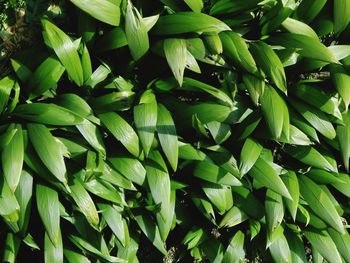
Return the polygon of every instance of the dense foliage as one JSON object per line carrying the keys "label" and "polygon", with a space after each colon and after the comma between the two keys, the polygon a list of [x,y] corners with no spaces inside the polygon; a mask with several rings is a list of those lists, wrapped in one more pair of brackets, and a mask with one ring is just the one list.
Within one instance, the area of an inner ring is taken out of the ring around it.
{"label": "dense foliage", "polygon": [[349,169],[350,147],[350,77],[348,73],[350,62],[350,0],[344,0],[141,0],[77,0],[52,2],[28,1],[24,23],[32,31],[31,38],[19,52],[9,53],[11,70],[0,81],[0,154],[1,159],[0,194],[0,252],[5,262],[123,262],[242,262],[246,260],[260,260],[264,262],[307,262],[311,257],[314,262],[350,262],[350,237],[347,229],[350,212],[350,186]]}

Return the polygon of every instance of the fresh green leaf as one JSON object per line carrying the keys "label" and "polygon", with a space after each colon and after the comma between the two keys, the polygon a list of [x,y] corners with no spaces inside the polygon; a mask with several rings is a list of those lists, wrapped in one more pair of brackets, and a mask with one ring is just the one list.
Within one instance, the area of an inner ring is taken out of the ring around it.
{"label": "fresh green leaf", "polygon": [[52,23],[47,20],[42,20],[42,24],[44,29],[45,35],[56,54],[63,65],[66,69],[70,78],[80,87],[83,83],[84,79],[83,78],[83,71],[80,59],[77,51],[71,39],[60,29]]}

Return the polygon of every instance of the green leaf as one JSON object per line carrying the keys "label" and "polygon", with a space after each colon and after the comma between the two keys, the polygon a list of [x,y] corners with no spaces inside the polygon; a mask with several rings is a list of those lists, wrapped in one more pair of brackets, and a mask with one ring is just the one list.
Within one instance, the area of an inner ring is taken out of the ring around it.
{"label": "green leaf", "polygon": [[12,263],[16,262],[16,259],[20,248],[21,240],[19,237],[10,232],[9,232],[6,237],[6,240],[4,244],[3,255],[3,262],[8,262]]}
{"label": "green leaf", "polygon": [[211,54],[216,55],[221,54],[223,51],[223,47],[222,42],[218,34],[207,34],[209,35],[205,35],[204,38],[206,46]]}
{"label": "green leaf", "polygon": [[324,112],[334,116],[339,119],[343,119],[342,118],[339,108],[339,104],[338,99],[327,94],[321,91],[320,91],[319,87],[315,87],[310,85],[304,84],[300,84],[292,91],[298,98],[311,105],[319,109]]}
{"label": "green leaf", "polygon": [[222,262],[224,254],[224,249],[222,244],[219,240],[215,239],[207,239],[201,244],[200,249],[204,251],[206,251],[206,258],[207,258],[209,262]]}
{"label": "green leaf", "polygon": [[194,204],[201,213],[209,220],[215,224],[216,224],[215,219],[215,213],[212,204],[203,197],[200,195],[193,195],[192,193],[191,198]]}
{"label": "green leaf", "polygon": [[331,69],[331,76],[334,84],[341,97],[345,104],[346,108],[348,108],[350,103],[350,77],[347,73],[343,68],[342,66],[338,65],[332,65],[330,69]]}
{"label": "green leaf", "polygon": [[83,118],[85,118],[97,124],[100,124],[100,122],[94,115],[94,113],[92,109],[86,101],[81,97],[75,94],[71,93],[64,93],[57,98],[57,101],[58,105],[71,111]]}
{"label": "green leaf", "polygon": [[60,146],[56,139],[52,135],[46,126],[39,124],[35,124],[31,123],[27,125],[29,138],[36,152],[44,164],[53,175],[61,182],[66,185],[67,184],[66,173],[66,168],[63,156],[63,153]]}
{"label": "green leaf", "polygon": [[164,53],[168,63],[174,75],[180,86],[182,86],[184,71],[186,66],[187,56],[187,52],[186,43],[184,39],[174,38],[168,38],[170,39],[165,39],[163,43]]}
{"label": "green leaf", "polygon": [[7,103],[9,99],[11,92],[11,91],[15,84],[15,81],[11,78],[7,76],[7,77],[2,78],[0,81],[0,113],[1,113],[6,109]]}
{"label": "green leaf", "polygon": [[309,146],[286,146],[285,151],[294,158],[308,165],[328,171],[337,173],[337,167],[333,165],[326,159],[324,154],[322,154],[314,148]]}
{"label": "green leaf", "polygon": [[70,125],[76,125],[82,123],[83,119],[71,111],[59,106],[55,104],[39,103],[32,103],[28,104],[22,104],[17,106],[13,114],[24,119],[32,122],[36,122],[44,124],[53,125],[63,126]]}
{"label": "green leaf", "polygon": [[318,36],[314,30],[309,26],[307,24],[295,19],[289,17],[283,21],[282,24],[282,25],[285,29],[291,33],[293,33],[307,36],[319,40]]}
{"label": "green leaf", "polygon": [[214,5],[211,7],[210,12],[211,15],[229,14],[234,13],[243,13],[244,11],[256,8],[258,3],[261,1],[259,0],[236,0],[233,2],[230,0],[218,0],[220,1],[215,1]]}
{"label": "green leaf", "polygon": [[125,177],[131,181],[139,185],[143,185],[144,182],[146,177],[146,171],[142,164],[137,159],[128,157],[119,156],[119,157],[110,158],[108,159],[114,168],[119,172]]}
{"label": "green leaf", "polygon": [[82,65],[77,51],[71,39],[60,29],[52,23],[47,20],[42,20],[42,24],[44,29],[45,35],[56,54],[63,65],[66,69],[69,76],[78,86],[82,86],[83,82],[84,82]]}
{"label": "green leaf", "polygon": [[88,254],[95,256],[103,260],[104,261],[114,263],[126,263],[126,261],[122,259],[112,256],[108,255],[110,254],[103,253],[98,249],[91,245],[90,243],[83,239],[77,236],[73,235],[69,235],[68,237],[71,242],[76,246],[87,253]]}
{"label": "green leaf", "polygon": [[[267,122],[268,127],[273,137],[277,139],[281,137],[283,131],[285,134],[287,129],[289,134],[289,114],[287,106],[284,100],[272,86],[266,85],[264,91],[263,95],[261,97],[261,105],[264,116]],[[289,136],[286,137],[289,139]]]}
{"label": "green leaf", "polygon": [[219,224],[219,228],[226,227],[228,228],[233,227],[243,222],[248,219],[248,217],[243,211],[236,207],[232,207],[229,211],[227,211],[222,219]]}
{"label": "green leaf", "polygon": [[192,228],[192,229],[188,231],[188,232],[184,238],[181,243],[187,246],[187,249],[191,249],[201,244],[207,237],[206,233],[203,228],[195,227]]}
{"label": "green leaf", "polygon": [[296,10],[296,15],[299,20],[302,20],[306,22],[307,23],[311,22],[320,12],[324,6],[327,2],[327,0],[303,0],[300,4]]}
{"label": "green leaf", "polygon": [[195,160],[202,161],[206,159],[206,155],[201,151],[192,146],[192,145],[181,142],[179,142],[179,157],[180,159],[189,160]]}
{"label": "green leaf", "polygon": [[30,99],[35,97],[43,95],[46,91],[51,90],[55,90],[57,86],[57,83],[60,79],[65,70],[61,63],[56,59],[52,57],[48,57],[44,62],[40,64],[40,65],[31,76],[28,84],[31,91]]}
{"label": "green leaf", "polygon": [[104,156],[106,155],[106,153],[105,146],[103,142],[102,135],[99,130],[98,127],[89,121],[85,119],[83,123],[76,126],[77,128],[81,134],[90,145]]}
{"label": "green leaf", "polygon": [[31,76],[33,74],[31,70],[20,62],[14,59],[11,59],[11,63],[12,67],[16,74],[19,79],[23,82],[27,82]]}
{"label": "green leaf", "polygon": [[184,0],[187,5],[195,12],[196,12],[200,13],[203,8],[204,5],[203,0]]}
{"label": "green leaf", "polygon": [[103,173],[100,177],[101,179],[114,185],[128,190],[135,191],[136,191],[136,189],[132,182],[124,177],[118,172],[110,167],[107,163],[104,163],[104,168]]}
{"label": "green leaf", "polygon": [[330,63],[339,63],[337,59],[336,59],[331,51],[325,46],[319,40],[309,36],[304,35],[297,33],[299,34],[289,33],[283,33],[276,36],[272,38],[272,42],[287,48],[291,48],[296,49],[299,54],[305,57],[322,61]]}
{"label": "green leaf", "polygon": [[292,200],[292,198],[287,188],[284,184],[282,180],[277,173],[273,166],[260,157],[255,163],[253,167],[250,169],[249,174],[256,180],[261,184],[266,187],[287,198],[288,199]]}
{"label": "green leaf", "polygon": [[341,263],[342,261],[341,257],[337,249],[337,247],[335,243],[334,243],[332,239],[326,231],[314,230],[316,229],[309,228],[304,231],[304,233],[306,237],[313,247],[315,247],[320,254],[328,261],[330,262]]}
{"label": "green leaf", "polygon": [[236,186],[241,186],[242,184],[234,175],[228,172],[224,169],[218,166],[211,162],[207,161],[198,161],[200,162],[195,162],[195,165],[193,173],[194,176],[203,180],[214,183],[227,185]]}
{"label": "green leaf", "polygon": [[228,32],[226,31],[219,34],[223,47],[223,52],[226,57],[234,62],[235,66],[245,69],[248,72],[252,74],[256,74],[257,68],[254,59],[248,49],[248,46],[245,40],[236,33],[234,32]]}
{"label": "green leaf", "polygon": [[341,152],[344,165],[346,170],[349,172],[350,151],[350,113],[349,111],[343,114],[343,121],[344,125],[338,125],[336,131],[337,132],[337,136],[340,148],[340,152]]}
{"label": "green leaf", "polygon": [[225,252],[224,257],[222,263],[238,263],[243,262],[245,258],[244,243],[245,236],[243,232],[241,231],[237,231],[230,241],[228,246]]}
{"label": "green leaf", "polygon": [[230,209],[233,205],[233,201],[232,194],[230,186],[223,185],[206,182],[204,183],[205,182],[201,183],[203,191],[210,201],[217,209],[220,214],[222,214]]}
{"label": "green leaf", "polygon": [[341,234],[333,229],[329,227],[328,232],[329,234],[336,245],[338,250],[341,255],[345,260],[345,262],[349,262],[350,260],[350,236],[348,232]]}
{"label": "green leaf", "polygon": [[[290,108],[289,110],[291,119],[290,120],[293,125],[295,125],[295,127],[299,129],[314,141],[319,143],[319,139],[315,128],[314,128],[307,122],[305,122],[305,120],[301,115],[297,114]],[[292,124],[291,127],[293,127]]]}
{"label": "green leaf", "polygon": [[69,0],[80,9],[87,13],[91,16],[103,22],[114,26],[118,26],[120,21],[120,18],[121,14],[119,5],[120,1],[98,0]]}
{"label": "green leaf", "polygon": [[162,104],[158,104],[157,109],[158,109],[157,118],[157,127],[156,127],[159,140],[161,146],[163,150],[165,155],[174,171],[178,170],[177,169],[178,159],[178,140],[176,132],[176,128],[170,112]]}
{"label": "green leaf", "polygon": [[128,91],[114,92],[94,98],[90,101],[93,107],[96,112],[102,113],[110,111],[122,111],[130,109],[132,105],[135,95],[134,91]]}
{"label": "green leaf", "polygon": [[171,15],[161,16],[159,19],[152,32],[159,35],[168,35],[195,32],[212,33],[216,33],[227,30],[231,30],[225,23],[211,16],[202,13],[188,12],[180,12]]}
{"label": "green leaf", "polygon": [[249,225],[249,227],[251,238],[250,240],[253,240],[259,233],[261,229],[261,223],[260,225],[259,221],[254,220],[250,220]]}
{"label": "green leaf", "polygon": [[162,254],[167,255],[167,252],[165,248],[165,245],[162,240],[160,234],[159,229],[152,219],[151,218],[147,216],[142,214],[143,215],[139,215],[135,216],[136,221],[142,231],[145,235],[152,243]]}
{"label": "green leaf", "polygon": [[149,155],[149,159],[146,163],[145,167],[147,172],[146,178],[151,192],[152,198],[157,205],[161,204],[160,214],[165,221],[171,220],[170,215],[171,214],[170,207],[171,209],[170,202],[170,194],[171,190],[170,185],[170,178],[167,170],[166,165],[159,152],[157,151],[152,151]]}
{"label": "green leaf", "polygon": [[231,126],[228,124],[215,121],[214,121],[206,124],[206,127],[209,131],[214,140],[217,144],[221,144],[223,143],[230,138],[231,134]]}
{"label": "green leaf", "polygon": [[[171,189],[170,197],[170,201],[168,209],[169,214],[168,215],[165,221],[162,216],[160,212],[156,214],[157,223],[162,240],[165,242],[171,230],[173,229],[174,225],[174,220],[176,219],[175,214],[176,193],[176,191],[172,189]],[[172,188],[172,184],[171,187]]]}
{"label": "green leaf", "polygon": [[282,196],[273,191],[272,192],[269,188],[266,193],[265,204],[265,210],[267,229],[268,239],[270,240],[277,228],[281,224],[284,217],[284,207],[282,199]]}
{"label": "green leaf", "polygon": [[91,76],[92,72],[92,67],[90,54],[88,49],[86,45],[84,43],[83,46],[81,53],[81,62],[83,71],[84,81],[85,82]]}
{"label": "green leaf", "polygon": [[344,183],[344,181],[339,177],[338,179],[338,175],[333,174],[324,170],[319,169],[311,168],[307,174],[311,179],[317,183],[322,184]]}
{"label": "green leaf", "polygon": [[62,242],[60,236],[60,219],[59,204],[58,193],[51,188],[37,183],[36,188],[36,197],[37,207],[40,217],[43,222],[46,231],[51,241],[54,246],[59,246],[59,243]]}
{"label": "green leaf", "polygon": [[286,236],[287,238],[288,244],[290,248],[291,254],[291,262],[300,263],[305,263],[307,262],[306,257],[306,253],[304,247],[304,243],[300,235],[295,233],[291,231],[288,231]]}
{"label": "green leaf", "polygon": [[89,87],[94,88],[100,83],[104,81],[108,76],[111,72],[110,68],[108,66],[104,65],[100,65],[89,77],[86,81],[85,84],[85,85]]}
{"label": "green leaf", "polygon": [[0,215],[5,219],[10,222],[15,223],[19,220],[19,213],[20,207],[15,195],[12,192],[8,185],[6,181],[3,177],[0,177]]}
{"label": "green leaf", "polygon": [[314,262],[319,263],[323,263],[325,259],[324,258],[316,249],[314,246],[311,246],[312,250],[312,255]]}
{"label": "green leaf", "polygon": [[154,139],[154,134],[156,130],[157,118],[157,105],[156,101],[152,101],[154,102],[140,104],[134,107],[134,120],[135,124],[145,154],[147,157]]}
{"label": "green leaf", "polygon": [[149,31],[154,27],[154,26],[158,20],[159,18],[159,14],[157,14],[152,16],[146,17],[145,18],[144,16],[143,21],[148,32]]}
{"label": "green leaf", "polygon": [[346,0],[334,0],[333,5],[334,28],[335,33],[341,33],[348,25],[350,21],[350,2]]}
{"label": "green leaf", "polygon": [[292,262],[291,253],[287,240],[284,234],[283,233],[283,229],[280,225],[279,228],[281,230],[276,230],[282,232],[277,234],[279,235],[269,247],[272,257],[273,258],[275,262]]}
{"label": "green leaf", "polygon": [[345,232],[343,224],[341,219],[333,203],[330,199],[325,191],[321,187],[305,176],[299,178],[300,187],[300,191],[302,196],[308,204],[310,208],[313,212],[327,223],[336,230],[341,233]]}
{"label": "green leaf", "polygon": [[129,44],[128,43],[125,32],[124,31],[121,27],[115,27],[108,32],[103,35],[100,40],[97,41],[96,50],[100,52],[112,50],[120,48],[125,46]]}
{"label": "green leaf", "polygon": [[80,254],[67,249],[64,249],[63,254],[64,252],[64,257],[66,258],[69,263],[91,263],[91,261],[86,257]]}
{"label": "green leaf", "polygon": [[209,50],[206,47],[202,39],[197,37],[195,38],[190,38],[186,39],[187,48],[188,50],[193,56],[196,60],[212,65],[223,67],[226,63],[221,56],[216,55],[212,54],[209,54]]}
{"label": "green leaf", "polygon": [[327,138],[333,140],[336,136],[336,132],[332,124],[324,113],[315,108],[308,106],[301,102],[295,100],[289,99],[289,101],[296,110],[320,133]]}
{"label": "green leaf", "polygon": [[130,50],[134,60],[138,60],[148,51],[149,47],[149,41],[147,29],[143,20],[140,14],[136,8],[135,8],[130,0],[128,0],[127,5],[125,21],[125,30],[126,36]]}
{"label": "green leaf", "polygon": [[123,194],[122,192],[117,190],[110,184],[101,180],[95,179],[90,179],[89,181],[84,183],[83,185],[88,191],[101,198],[112,202],[115,204],[122,205],[126,205]]}
{"label": "green leaf", "polygon": [[22,169],[23,165],[24,153],[24,145],[23,140],[22,127],[20,124],[16,124],[13,129],[17,131],[16,132],[9,143],[5,146],[2,152],[2,165],[3,173],[10,188],[13,193],[16,189],[19,183]]}
{"label": "green leaf", "polygon": [[292,200],[285,198],[283,198],[288,210],[292,217],[295,222],[296,216],[296,215],[299,203],[299,185],[297,177],[294,171],[288,171],[288,173],[282,175],[281,177],[289,192],[292,198]]}
{"label": "green leaf", "polygon": [[70,185],[71,192],[71,196],[74,200],[75,202],[78,206],[80,210],[85,216],[90,225],[96,229],[98,229],[99,219],[99,217],[94,203],[92,199],[81,183],[78,179],[74,179],[74,181],[72,185]]}
{"label": "green leaf", "polygon": [[27,231],[28,226],[30,218],[31,210],[32,191],[33,189],[33,178],[29,173],[24,170],[22,170],[22,171],[19,183],[17,188],[16,189],[15,196],[18,201],[18,202],[20,209],[19,213],[18,226],[21,233],[26,233]]}
{"label": "green leaf", "polygon": [[247,138],[243,146],[240,156],[240,172],[242,176],[246,174],[250,170],[257,160],[258,159],[263,148],[261,144],[260,144],[255,140],[251,138]]}
{"label": "green leaf", "polygon": [[128,230],[124,228],[128,226],[125,224],[121,214],[117,209],[112,206],[104,204],[99,204],[98,206],[102,213],[103,218],[105,219],[108,225],[116,236],[123,246],[126,246],[128,241],[128,236],[125,236]]}
{"label": "green leaf", "polygon": [[191,78],[185,77],[183,81],[183,85],[180,89],[180,90],[199,91],[197,90],[203,91],[211,95],[221,101],[222,103],[223,104],[232,108],[234,108],[234,105],[231,98],[225,93],[221,90],[219,89],[202,82],[196,80]]}
{"label": "green leaf", "polygon": [[254,104],[258,106],[260,97],[261,97],[264,91],[265,85],[265,81],[261,79],[249,74],[244,74],[242,77],[245,85]]}
{"label": "green leaf", "polygon": [[130,153],[136,157],[140,156],[139,155],[139,139],[136,133],[132,127],[119,115],[118,114],[113,112],[109,112],[109,113],[100,114],[99,117],[104,126],[108,129],[117,140],[121,142]]}
{"label": "green leaf", "polygon": [[263,42],[259,41],[250,45],[251,50],[254,57],[258,65],[263,71],[275,84],[282,92],[286,93],[287,89],[286,78],[284,69],[282,63],[279,58],[270,46]]}
{"label": "green leaf", "polygon": [[199,66],[197,61],[193,55],[187,50],[186,55],[187,53],[186,62],[186,68],[196,73],[201,73],[201,70]]}

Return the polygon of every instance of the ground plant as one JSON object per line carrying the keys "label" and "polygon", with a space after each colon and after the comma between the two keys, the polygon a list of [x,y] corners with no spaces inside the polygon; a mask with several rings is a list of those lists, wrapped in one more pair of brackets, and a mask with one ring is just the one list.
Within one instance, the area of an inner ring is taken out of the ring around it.
{"label": "ground plant", "polygon": [[1,44],[0,71],[0,255],[4,262],[84,263],[89,262],[278,262],[324,262],[335,263],[350,262],[350,236],[348,231],[350,218],[350,185],[349,170],[350,148],[350,0],[65,0],[57,1],[39,0],[17,1],[0,1]]}

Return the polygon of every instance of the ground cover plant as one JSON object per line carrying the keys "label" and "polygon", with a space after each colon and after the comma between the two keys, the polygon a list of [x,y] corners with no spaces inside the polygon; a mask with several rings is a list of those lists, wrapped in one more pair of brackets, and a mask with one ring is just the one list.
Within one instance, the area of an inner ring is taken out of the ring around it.
{"label": "ground cover plant", "polygon": [[350,2],[346,0],[141,0],[90,0],[40,1],[2,1],[1,31],[0,114],[0,254],[4,262],[259,262],[350,262],[350,237],[348,231],[350,186],[349,169],[350,147],[350,78],[349,74],[350,56]]}

